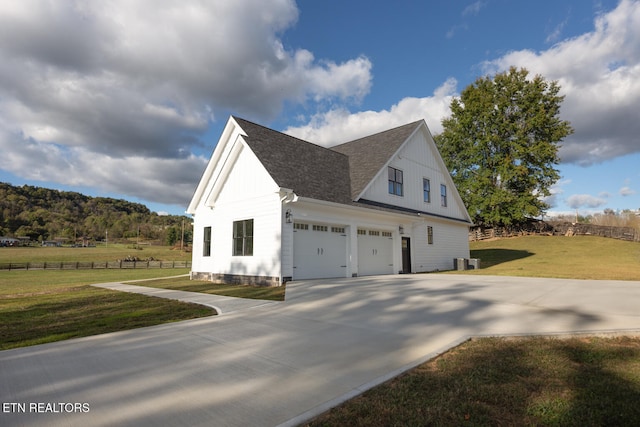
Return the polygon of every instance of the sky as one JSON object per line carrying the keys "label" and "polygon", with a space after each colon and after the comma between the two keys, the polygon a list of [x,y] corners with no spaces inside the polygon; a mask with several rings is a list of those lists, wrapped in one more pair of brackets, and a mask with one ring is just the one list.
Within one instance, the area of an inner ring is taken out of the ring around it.
{"label": "sky", "polygon": [[570,122],[575,132],[560,143],[560,180],[553,186],[549,214],[588,214],[607,210],[640,209],[640,0],[481,0],[475,1],[389,0],[192,0],[25,0],[0,2],[0,182],[32,185],[139,202],[160,213],[183,214],[230,115],[235,115],[326,147],[424,118],[433,135],[442,132],[441,120],[449,115],[450,101],[478,78],[519,67],[559,83],[563,97],[561,118]]}

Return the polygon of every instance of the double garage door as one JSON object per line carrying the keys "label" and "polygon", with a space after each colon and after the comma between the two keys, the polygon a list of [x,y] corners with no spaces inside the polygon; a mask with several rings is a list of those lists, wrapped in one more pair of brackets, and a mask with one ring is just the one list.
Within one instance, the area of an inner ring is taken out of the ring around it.
{"label": "double garage door", "polygon": [[[321,278],[347,277],[347,236],[344,226],[336,226],[306,223],[294,223],[294,229],[293,248],[294,280]],[[389,274],[393,274],[393,240],[390,232],[372,229],[358,229],[358,276]]]}

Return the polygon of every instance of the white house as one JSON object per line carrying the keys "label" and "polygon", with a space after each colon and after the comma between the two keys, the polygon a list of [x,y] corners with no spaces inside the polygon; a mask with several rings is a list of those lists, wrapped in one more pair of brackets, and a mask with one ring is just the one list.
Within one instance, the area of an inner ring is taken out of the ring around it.
{"label": "white house", "polygon": [[195,192],[187,211],[194,216],[194,233],[192,278],[230,282],[278,285],[291,280],[421,272],[453,269],[453,258],[469,258],[468,231],[471,220],[438,151],[426,123],[422,120],[329,148],[325,148],[281,133],[236,117],[230,117]]}

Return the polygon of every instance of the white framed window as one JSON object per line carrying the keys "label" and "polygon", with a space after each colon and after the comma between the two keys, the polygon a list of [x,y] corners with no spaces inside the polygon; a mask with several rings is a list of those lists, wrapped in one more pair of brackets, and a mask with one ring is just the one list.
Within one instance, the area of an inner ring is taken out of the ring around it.
{"label": "white framed window", "polygon": [[427,226],[427,238],[428,244],[433,244],[433,227],[431,226]]}
{"label": "white framed window", "polygon": [[441,187],[441,206],[446,207],[447,205],[447,189],[446,185],[442,184],[441,183],[440,189]]}

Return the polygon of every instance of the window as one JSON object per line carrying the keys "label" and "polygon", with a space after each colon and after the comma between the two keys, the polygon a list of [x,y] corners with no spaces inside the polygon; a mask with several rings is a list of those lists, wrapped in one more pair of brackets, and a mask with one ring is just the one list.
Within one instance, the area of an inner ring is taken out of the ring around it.
{"label": "window", "polygon": [[388,173],[389,193],[399,196],[403,196],[403,172],[400,170],[392,167],[388,167]]}
{"label": "window", "polygon": [[321,231],[325,232],[328,231],[328,226],[318,225],[313,225],[312,227],[313,231]]}
{"label": "window", "polygon": [[380,231],[374,230],[369,230],[368,234],[371,236],[380,236]]}
{"label": "window", "polygon": [[210,227],[204,227],[203,246],[203,256],[208,258],[211,254],[211,237],[212,227],[208,226]]}
{"label": "window", "polygon": [[427,236],[428,244],[433,244],[433,227],[431,226],[427,226]]}
{"label": "window", "polygon": [[358,235],[366,235],[366,230],[362,229],[358,229],[357,232]]}
{"label": "window", "polygon": [[345,228],[343,227],[331,227],[331,231],[335,233],[345,233]]}
{"label": "window", "polygon": [[448,206],[447,205],[447,190],[446,185],[442,184],[441,184],[441,205],[444,207]]}
{"label": "window", "polygon": [[294,223],[294,229],[297,230],[308,230],[308,224],[300,223]]}
{"label": "window", "polygon": [[233,222],[233,256],[249,256],[253,255],[253,218],[248,220],[236,221]]}
{"label": "window", "polygon": [[424,202],[430,203],[431,202],[430,197],[430,180],[425,178],[423,178],[423,194]]}
{"label": "window", "polygon": [[392,237],[392,233],[387,231],[383,231],[382,234],[383,237]]}

